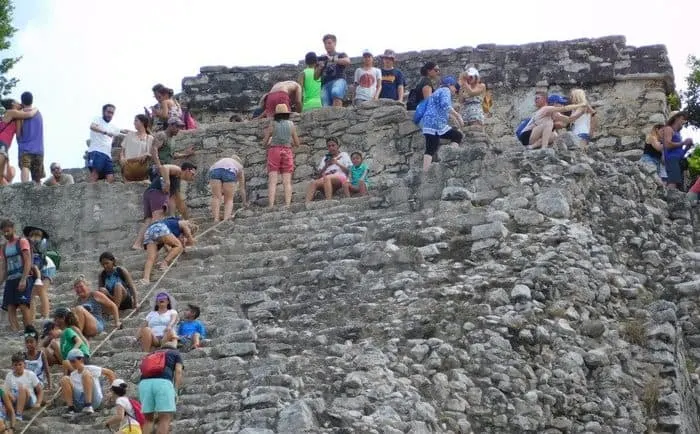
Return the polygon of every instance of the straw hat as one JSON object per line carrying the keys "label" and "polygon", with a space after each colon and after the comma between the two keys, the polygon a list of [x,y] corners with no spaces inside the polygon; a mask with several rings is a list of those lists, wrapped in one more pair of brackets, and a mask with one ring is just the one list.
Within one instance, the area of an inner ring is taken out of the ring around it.
{"label": "straw hat", "polygon": [[286,104],[277,104],[275,108],[275,114],[288,114],[290,113],[289,109]]}

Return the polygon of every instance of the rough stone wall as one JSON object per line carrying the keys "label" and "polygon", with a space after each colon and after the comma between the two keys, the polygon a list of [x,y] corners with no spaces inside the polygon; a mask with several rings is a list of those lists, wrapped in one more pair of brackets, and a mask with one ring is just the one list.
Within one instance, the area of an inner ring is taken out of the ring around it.
{"label": "rough stone wall", "polygon": [[[456,75],[468,64],[474,64],[480,71],[483,79],[494,92],[494,115],[487,123],[487,130],[492,138],[510,137],[517,123],[532,112],[535,89],[567,93],[573,87],[585,88],[590,99],[599,109],[598,145],[619,150],[635,146],[650,126],[664,120],[666,112],[666,94],[674,88],[674,77],[665,46],[660,45],[637,47],[628,46],[623,36],[613,36],[597,39],[584,39],[560,42],[553,41],[520,45],[496,45],[490,44],[453,49],[400,53],[398,66],[406,75],[409,89],[418,82],[420,66],[431,59],[440,65],[442,73]],[[276,81],[295,79],[302,66],[281,65],[274,67],[228,67],[220,66],[202,67],[198,76],[183,78],[183,96],[201,123],[228,121],[232,113],[251,113],[261,97]],[[354,57],[352,66],[348,68],[348,78],[361,61],[360,57]]]}

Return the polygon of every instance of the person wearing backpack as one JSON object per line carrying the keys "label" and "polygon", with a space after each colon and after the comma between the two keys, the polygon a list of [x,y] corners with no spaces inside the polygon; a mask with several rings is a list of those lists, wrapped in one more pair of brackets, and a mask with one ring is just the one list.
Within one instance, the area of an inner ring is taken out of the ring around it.
{"label": "person wearing backpack", "polygon": [[142,359],[140,366],[141,379],[138,386],[139,400],[142,406],[142,411],[146,420],[144,432],[153,432],[155,413],[159,414],[155,433],[168,433],[170,425],[176,410],[176,401],[177,391],[183,383],[183,372],[184,368],[182,356],[176,349],[177,341],[171,341],[162,344],[161,349],[151,352]]}
{"label": "person wearing backpack", "polygon": [[420,102],[428,98],[433,92],[440,73],[440,69],[435,62],[427,62],[421,67],[420,72],[422,77],[414,88],[410,90],[407,100],[406,106],[407,110],[415,110]]}
{"label": "person wearing backpack", "polygon": [[111,385],[111,391],[116,397],[115,408],[115,414],[106,420],[104,426],[108,429],[112,429],[111,427],[118,424],[119,428],[117,432],[121,434],[142,434],[142,430],[146,422],[139,400],[126,396],[128,385],[123,379],[115,379]]}

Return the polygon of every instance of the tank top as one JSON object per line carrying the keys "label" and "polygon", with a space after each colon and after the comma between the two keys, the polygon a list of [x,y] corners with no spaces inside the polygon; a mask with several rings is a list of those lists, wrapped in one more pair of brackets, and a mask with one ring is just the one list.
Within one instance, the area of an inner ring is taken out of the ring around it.
{"label": "tank top", "polygon": [[322,107],[321,94],[321,79],[314,79],[315,68],[305,68],[303,72],[304,76],[303,98],[302,111],[307,111],[311,109]]}
{"label": "tank top", "polygon": [[26,359],[25,362],[26,369],[34,373],[39,379],[43,383],[45,382],[44,371],[44,365],[41,351],[39,351],[36,359],[34,360]]}
{"label": "tank top", "polygon": [[574,121],[572,130],[573,134],[577,135],[584,134],[590,134],[591,113],[585,113]]}
{"label": "tank top", "polygon": [[101,320],[103,316],[103,310],[102,306],[94,297],[94,293],[90,293],[87,300],[81,304],[84,308],[90,312],[96,319]]}
{"label": "tank top", "polygon": [[4,144],[7,150],[9,149],[16,133],[16,123],[14,120],[7,123],[0,121],[0,144]]}
{"label": "tank top", "polygon": [[661,152],[656,150],[650,143],[645,143],[644,149],[643,153],[648,155],[658,160],[660,160],[662,156]]}
{"label": "tank top", "polygon": [[271,146],[280,146],[291,147],[291,143],[293,122],[289,120],[279,120],[273,122],[273,131],[271,139]]}
{"label": "tank top", "polygon": [[[668,149],[664,145],[665,156],[673,158],[681,158],[685,155],[685,151],[682,146],[677,147]],[[680,133],[674,131],[671,141],[675,143],[679,143],[682,142],[682,137]]]}

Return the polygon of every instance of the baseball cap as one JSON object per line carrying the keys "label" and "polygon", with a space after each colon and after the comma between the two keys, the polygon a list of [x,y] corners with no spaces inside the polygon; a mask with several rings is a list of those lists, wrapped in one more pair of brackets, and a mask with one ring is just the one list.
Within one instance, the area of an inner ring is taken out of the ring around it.
{"label": "baseball cap", "polygon": [[560,95],[556,94],[553,94],[548,96],[547,100],[548,104],[559,104],[566,105],[569,101],[564,97]]}
{"label": "baseball cap", "polygon": [[85,356],[83,352],[79,349],[75,348],[68,352],[66,359],[69,361],[75,361],[75,360],[84,358]]}
{"label": "baseball cap", "polygon": [[396,59],[396,55],[395,51],[390,49],[386,49],[383,54],[382,57],[394,59],[394,60]]}
{"label": "baseball cap", "polygon": [[111,383],[111,387],[114,388],[121,388],[127,385],[127,383],[122,379],[116,379]]}
{"label": "baseball cap", "polygon": [[368,50],[370,49],[365,49],[362,51],[362,55],[363,57],[368,56],[372,56],[372,53]]}
{"label": "baseball cap", "polygon": [[442,78],[441,83],[442,86],[455,86],[459,90],[459,86],[455,77],[453,76],[446,76]]}
{"label": "baseball cap", "polygon": [[52,321],[47,321],[44,325],[43,327],[42,338],[48,336],[48,335],[56,326],[54,322]]}
{"label": "baseball cap", "polygon": [[476,68],[472,67],[469,67],[466,71],[467,75],[470,76],[475,77],[479,77],[479,72]]}

